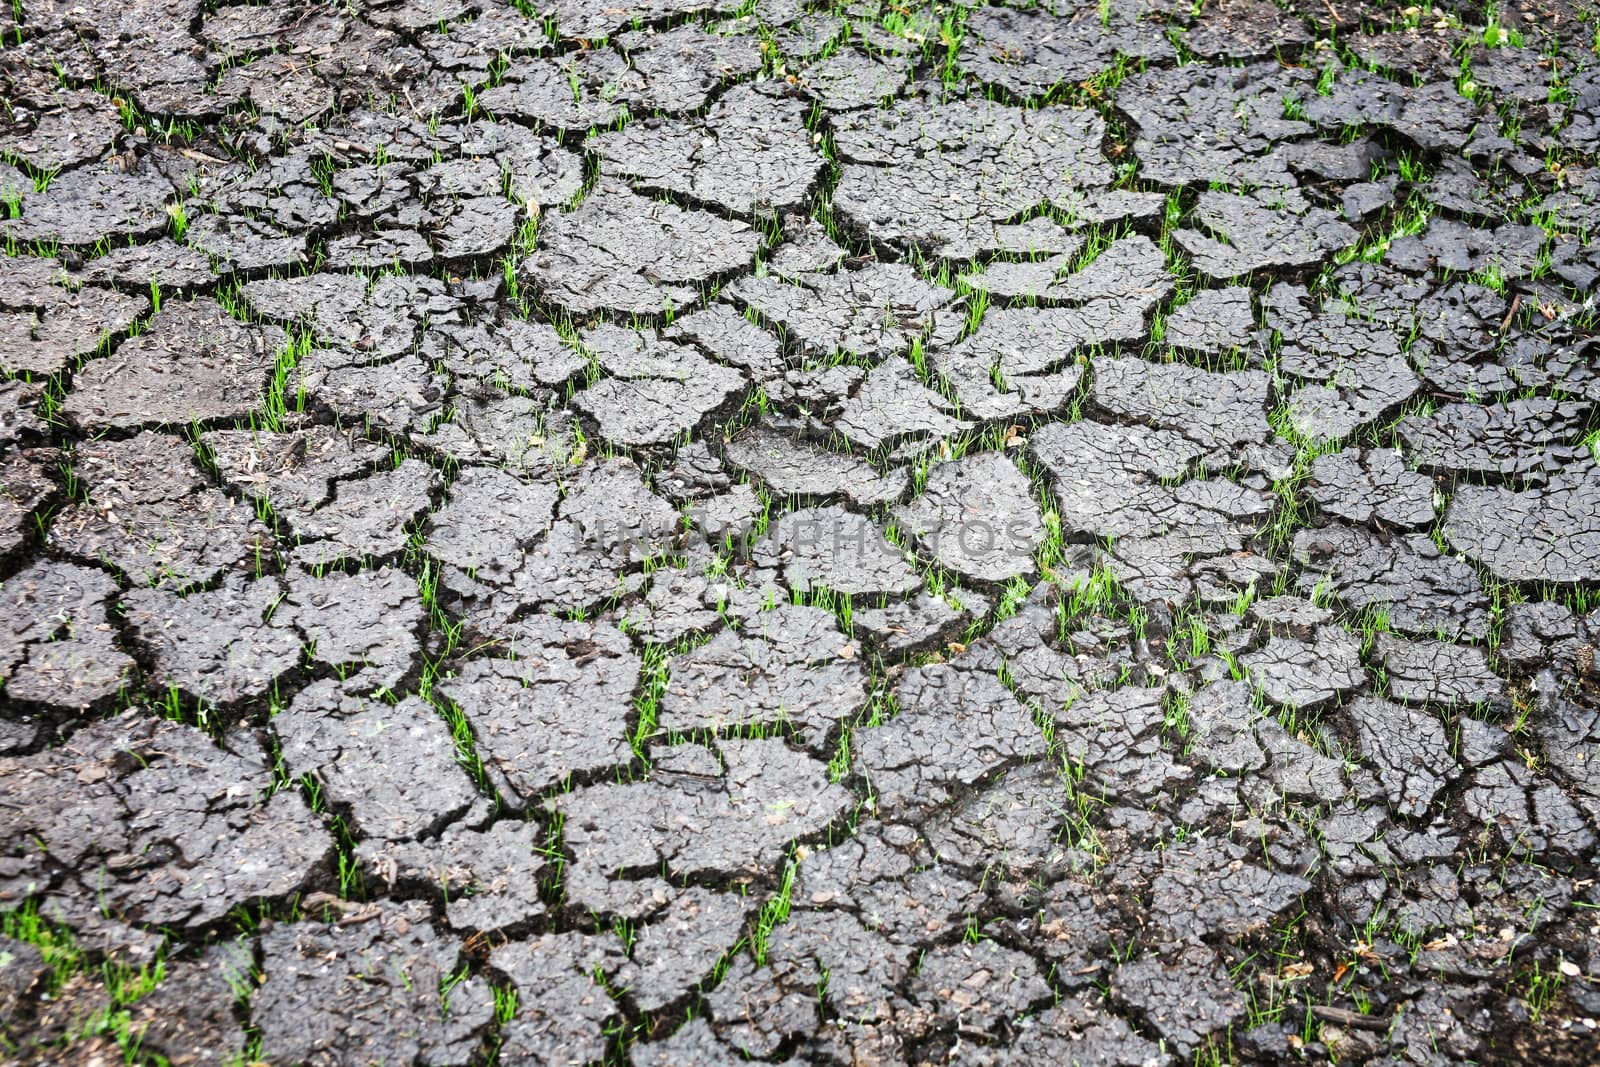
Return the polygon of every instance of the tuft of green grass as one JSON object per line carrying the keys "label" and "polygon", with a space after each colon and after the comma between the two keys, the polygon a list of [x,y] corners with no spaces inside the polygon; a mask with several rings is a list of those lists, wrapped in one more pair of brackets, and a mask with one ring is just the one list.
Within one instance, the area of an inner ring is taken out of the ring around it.
{"label": "tuft of green grass", "polygon": [[291,398],[289,385],[296,367],[313,346],[311,332],[301,329],[290,330],[285,346],[276,361],[262,412],[262,421],[265,428],[275,432],[283,432],[287,427],[287,416],[292,402],[294,412],[301,413],[305,410],[306,398],[303,385],[297,385]]}
{"label": "tuft of green grass", "polygon": [[1559,996],[1564,983],[1564,975],[1559,965],[1546,970],[1536,958],[1530,968],[1521,975],[1519,981],[1513,983],[1514,987],[1520,986],[1519,997],[1527,1008],[1530,1021],[1536,1026],[1549,1011]]}
{"label": "tuft of green grass", "polygon": [[629,742],[639,760],[647,760],[647,742],[657,734],[660,702],[666,691],[669,673],[669,651],[664,645],[646,644],[643,650],[639,685],[634,704],[637,720]]}
{"label": "tuft of green grass", "polygon": [[786,864],[778,893],[763,905],[756,921],[751,940],[752,952],[759,965],[766,965],[772,931],[788,918],[792,903],[792,896],[797,868],[795,859]]}
{"label": "tuft of green grass", "polygon": [[35,947],[50,970],[44,984],[44,997],[54,997],[74,981],[100,982],[108,999],[100,1008],[76,1021],[61,1043],[49,1047],[65,1061],[75,1058],[72,1049],[77,1042],[93,1038],[107,1038],[118,1047],[129,1065],[150,1059],[141,1050],[143,1027],[135,1029],[129,1008],[159,985],[166,975],[164,944],[151,962],[134,967],[110,957],[93,963],[67,927],[53,922],[40,913],[37,901],[30,901],[19,908],[0,913],[0,935]]}

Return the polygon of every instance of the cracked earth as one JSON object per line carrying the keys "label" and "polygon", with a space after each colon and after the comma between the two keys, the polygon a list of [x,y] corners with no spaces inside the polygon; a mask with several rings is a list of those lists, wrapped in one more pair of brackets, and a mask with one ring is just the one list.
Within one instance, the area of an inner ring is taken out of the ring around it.
{"label": "cracked earth", "polygon": [[1600,17],[1587,0],[1403,8],[1360,0],[1107,0],[1058,8],[856,0],[360,0],[335,4],[17,0],[0,22],[0,1059],[21,1065],[961,1064],[1600,1063],[1600,68]]}

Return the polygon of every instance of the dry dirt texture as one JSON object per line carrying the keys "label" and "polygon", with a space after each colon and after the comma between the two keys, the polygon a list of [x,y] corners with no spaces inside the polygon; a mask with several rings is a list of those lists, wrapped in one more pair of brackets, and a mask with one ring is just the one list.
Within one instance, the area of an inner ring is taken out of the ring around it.
{"label": "dry dirt texture", "polygon": [[1106,0],[1034,6],[966,0],[120,0],[14,0],[0,19],[0,1061],[22,1065],[961,1064],[1596,1064],[1600,1048],[1600,20],[1590,0],[1410,7],[1359,0]]}

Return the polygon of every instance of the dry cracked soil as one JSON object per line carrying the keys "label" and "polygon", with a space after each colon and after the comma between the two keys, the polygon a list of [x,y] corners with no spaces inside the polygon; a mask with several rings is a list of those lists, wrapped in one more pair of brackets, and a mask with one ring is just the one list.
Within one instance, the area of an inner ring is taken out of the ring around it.
{"label": "dry cracked soil", "polygon": [[1029,1064],[1597,1064],[1600,1052],[1600,19],[1591,0],[1405,6],[1360,0],[1063,0],[349,0],[340,3],[14,0],[0,21],[0,1060],[12,1065]]}

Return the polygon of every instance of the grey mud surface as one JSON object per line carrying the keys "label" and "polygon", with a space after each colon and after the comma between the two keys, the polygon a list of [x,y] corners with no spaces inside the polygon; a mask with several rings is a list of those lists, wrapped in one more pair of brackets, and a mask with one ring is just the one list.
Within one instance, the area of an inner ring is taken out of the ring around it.
{"label": "grey mud surface", "polygon": [[0,19],[0,1062],[23,1065],[1020,1064],[1597,1064],[1600,1049],[1600,20],[1590,0],[1410,7],[1357,0],[1108,0],[1052,6],[961,0],[360,0],[347,3],[17,0]]}

